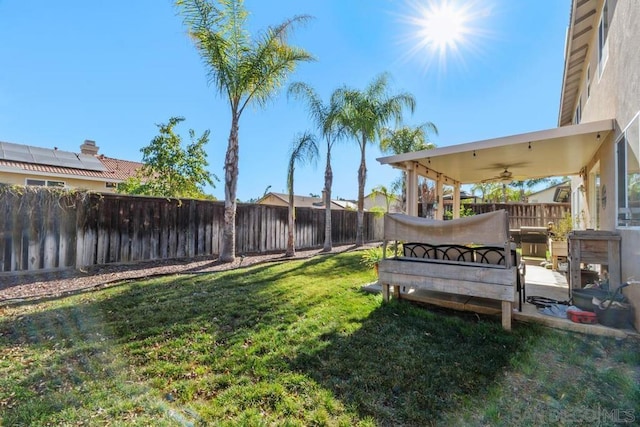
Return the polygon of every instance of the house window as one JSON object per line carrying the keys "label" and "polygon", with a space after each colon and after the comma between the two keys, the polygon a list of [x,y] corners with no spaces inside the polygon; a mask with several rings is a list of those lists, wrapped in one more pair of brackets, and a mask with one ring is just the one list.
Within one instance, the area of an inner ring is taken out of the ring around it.
{"label": "house window", "polygon": [[117,183],[113,182],[106,182],[105,185],[106,188],[113,189],[117,188]]}
{"label": "house window", "polygon": [[29,186],[39,186],[56,187],[60,187],[64,188],[65,186],[65,182],[59,181],[48,180],[30,179],[26,179],[26,185]]}
{"label": "house window", "polygon": [[581,102],[582,104],[581,96],[578,100],[578,102],[575,113],[575,117],[574,122],[575,124],[579,124],[581,121]]}
{"label": "house window", "polygon": [[616,144],[617,150],[617,190],[618,226],[623,227],[640,226],[640,163],[639,159],[640,145],[640,121],[637,114],[633,121],[622,134]]}
{"label": "house window", "polygon": [[598,30],[598,61],[599,77],[601,77],[603,71],[607,61],[608,57],[608,45],[607,41],[608,29],[608,2],[609,1],[605,0],[603,7],[602,13],[600,18]]}
{"label": "house window", "polygon": [[46,186],[46,182],[45,180],[27,179],[26,181],[26,185],[31,186]]}

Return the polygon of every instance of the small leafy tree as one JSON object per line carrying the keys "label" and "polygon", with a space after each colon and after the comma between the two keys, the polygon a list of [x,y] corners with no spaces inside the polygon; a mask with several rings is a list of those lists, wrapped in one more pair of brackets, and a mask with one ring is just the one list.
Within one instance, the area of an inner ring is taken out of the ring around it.
{"label": "small leafy tree", "polygon": [[182,137],[174,132],[174,127],[185,119],[181,117],[171,117],[167,124],[157,124],[160,132],[149,145],[141,149],[144,166],[137,172],[136,176],[128,179],[117,188],[120,193],[164,197],[191,198],[212,198],[204,193],[204,186],[208,184],[214,187],[214,180],[219,179],[207,170],[207,155],[204,148],[209,139],[209,130],[205,131],[201,136],[197,138],[193,129],[188,130],[191,142],[186,148],[182,148]]}
{"label": "small leafy tree", "polygon": [[[471,207],[465,205],[461,205],[459,213],[459,217],[461,218],[466,217],[473,216],[476,214],[475,213]],[[444,213],[444,218],[445,220],[449,220],[453,219],[453,210],[446,210]]]}

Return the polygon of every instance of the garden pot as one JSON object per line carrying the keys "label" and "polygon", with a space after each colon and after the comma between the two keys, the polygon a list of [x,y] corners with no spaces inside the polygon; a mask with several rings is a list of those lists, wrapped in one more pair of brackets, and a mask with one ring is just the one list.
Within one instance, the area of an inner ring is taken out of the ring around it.
{"label": "garden pot", "polygon": [[609,303],[609,300],[602,305],[594,305],[595,310],[599,323],[605,326],[616,328],[631,328],[633,311],[627,303],[624,307],[613,306],[606,308]]}
{"label": "garden pot", "polygon": [[583,310],[593,312],[595,311],[594,306],[592,302],[593,296],[601,300],[606,299],[608,292],[604,290],[596,288],[589,288],[587,289],[572,289],[572,297],[573,305]]}

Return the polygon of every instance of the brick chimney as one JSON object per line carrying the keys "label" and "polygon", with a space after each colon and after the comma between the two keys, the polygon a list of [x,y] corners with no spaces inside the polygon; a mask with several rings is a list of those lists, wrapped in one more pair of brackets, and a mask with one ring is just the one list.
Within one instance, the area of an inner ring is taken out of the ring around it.
{"label": "brick chimney", "polygon": [[81,152],[82,154],[91,155],[93,156],[97,155],[99,148],[93,140],[85,140],[83,144],[80,147]]}

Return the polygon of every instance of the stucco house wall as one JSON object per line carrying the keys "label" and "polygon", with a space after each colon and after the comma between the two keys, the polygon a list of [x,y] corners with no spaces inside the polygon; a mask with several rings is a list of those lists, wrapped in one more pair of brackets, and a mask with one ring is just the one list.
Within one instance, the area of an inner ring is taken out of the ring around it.
{"label": "stucco house wall", "polygon": [[28,174],[18,174],[11,172],[6,172],[0,171],[0,183],[12,185],[26,185],[26,179],[32,179],[52,181],[61,181],[65,183],[65,188],[84,189],[99,192],[115,192],[115,187],[107,185],[104,179],[98,179],[92,180],[89,178],[79,179],[73,178],[67,175],[37,174],[32,173]]}
{"label": "stucco house wall", "polygon": [[[640,37],[640,3],[636,0],[607,0],[609,19],[609,27],[607,39],[608,49],[608,57],[600,75],[598,67],[598,24],[605,1],[600,1],[593,36],[586,59],[589,64],[590,89],[587,95],[588,78],[586,68],[580,86],[582,115],[581,123],[611,118],[615,120],[616,129],[603,143],[592,161],[586,169],[586,176],[572,179],[573,203],[583,210],[586,223],[582,226],[618,231],[622,238],[622,280],[632,277],[640,280],[640,265],[637,261],[640,257],[640,227],[622,227],[617,225],[617,160],[616,143],[640,111],[640,57],[638,53]],[[598,167],[600,176],[600,187],[598,190],[589,179],[589,172]],[[640,140],[629,141],[636,147],[640,147]],[[635,121],[633,126],[639,125]]]}
{"label": "stucco house wall", "polygon": [[[375,193],[371,193],[364,198],[364,209],[368,211],[375,207],[382,208],[385,212],[387,209],[387,202],[386,197],[382,194],[373,192]],[[394,213],[403,212],[402,207],[402,202],[397,198],[395,198],[389,202],[389,212]]]}

